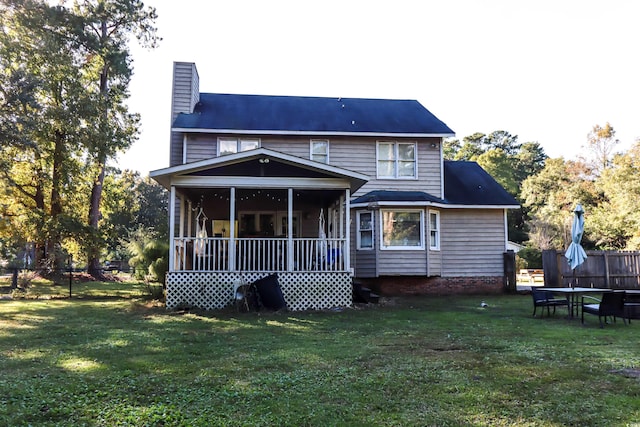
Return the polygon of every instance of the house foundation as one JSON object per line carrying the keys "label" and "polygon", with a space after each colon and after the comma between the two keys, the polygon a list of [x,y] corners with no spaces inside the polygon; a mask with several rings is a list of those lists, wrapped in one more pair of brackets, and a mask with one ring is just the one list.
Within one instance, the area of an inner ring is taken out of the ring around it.
{"label": "house foundation", "polygon": [[504,292],[505,287],[504,282],[504,277],[499,276],[465,277],[446,277],[394,276],[383,276],[383,277],[364,279],[358,279],[362,284],[377,293],[383,296],[433,295],[449,295],[498,294]]}

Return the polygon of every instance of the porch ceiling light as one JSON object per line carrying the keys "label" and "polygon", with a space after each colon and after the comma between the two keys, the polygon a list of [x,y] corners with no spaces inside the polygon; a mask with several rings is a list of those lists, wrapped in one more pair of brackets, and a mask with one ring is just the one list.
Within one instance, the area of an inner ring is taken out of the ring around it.
{"label": "porch ceiling light", "polygon": [[269,163],[270,161],[270,159],[268,158],[260,158],[259,161],[260,163],[265,164]]}

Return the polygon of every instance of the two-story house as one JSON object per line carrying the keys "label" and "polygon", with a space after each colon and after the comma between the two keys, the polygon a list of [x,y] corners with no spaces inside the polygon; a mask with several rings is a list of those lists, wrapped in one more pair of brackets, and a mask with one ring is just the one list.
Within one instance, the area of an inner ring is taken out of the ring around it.
{"label": "two-story house", "polygon": [[183,304],[209,309],[224,307],[234,300],[234,284],[250,282],[276,272],[289,310],[332,308],[352,305],[352,280],[354,276],[382,293],[430,291],[500,291],[503,283],[503,256],[507,243],[506,209],[517,207],[517,202],[476,163],[443,161],[442,139],[455,133],[417,101],[369,99],[244,95],[200,93],[196,64],[179,62],[174,64],[171,124],[170,167],[152,172],[151,177],[170,190],[170,264],[166,285],[168,308]]}

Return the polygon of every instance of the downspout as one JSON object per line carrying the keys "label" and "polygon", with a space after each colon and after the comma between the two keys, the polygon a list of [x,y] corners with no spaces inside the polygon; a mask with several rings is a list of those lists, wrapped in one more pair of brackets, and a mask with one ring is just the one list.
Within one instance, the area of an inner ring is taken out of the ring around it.
{"label": "downspout", "polygon": [[441,199],[445,199],[445,194],[444,187],[445,189],[444,176],[444,168],[443,147],[443,140],[444,139],[440,138],[440,145],[439,143],[440,148],[439,152],[440,160],[440,189],[441,193],[440,197]]}
{"label": "downspout", "polygon": [[430,208],[428,205],[425,209],[426,213],[425,224],[426,225],[425,229],[425,233],[423,237],[425,239],[426,267],[426,274],[428,278],[431,272],[430,265],[431,248],[430,241],[431,224],[430,223]]}
{"label": "downspout", "polygon": [[186,164],[187,162],[187,134],[185,134],[183,135],[182,156],[182,164]]}
{"label": "downspout", "polygon": [[505,237],[504,246],[504,251],[506,252],[508,249],[508,224],[507,209],[503,209],[504,217],[504,233]]}

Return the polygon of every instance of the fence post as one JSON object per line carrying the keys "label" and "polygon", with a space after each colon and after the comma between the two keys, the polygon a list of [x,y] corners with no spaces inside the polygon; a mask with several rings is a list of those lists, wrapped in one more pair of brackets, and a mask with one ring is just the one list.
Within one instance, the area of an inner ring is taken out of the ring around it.
{"label": "fence post", "polygon": [[73,275],[72,260],[72,256],[70,253],[68,260],[69,283],[69,298],[73,297],[72,296],[72,279]]}
{"label": "fence post", "polygon": [[557,250],[553,249],[549,250],[542,250],[542,265],[544,273],[544,286],[551,287],[558,287],[560,282],[559,271],[558,267],[557,254]]}
{"label": "fence post", "polygon": [[605,284],[605,288],[610,288],[610,279],[609,264],[608,255],[607,251],[603,251],[604,268],[605,278],[604,277]]}
{"label": "fence post", "polygon": [[18,269],[17,267],[13,267],[12,272],[12,278],[11,285],[11,289],[17,289],[18,281]]}
{"label": "fence post", "polygon": [[516,290],[516,270],[515,266],[516,262],[515,253],[513,250],[509,250],[504,253],[504,264],[505,286],[507,291],[512,292]]}

